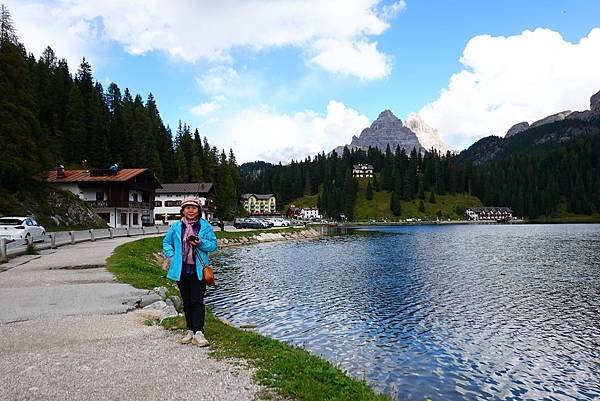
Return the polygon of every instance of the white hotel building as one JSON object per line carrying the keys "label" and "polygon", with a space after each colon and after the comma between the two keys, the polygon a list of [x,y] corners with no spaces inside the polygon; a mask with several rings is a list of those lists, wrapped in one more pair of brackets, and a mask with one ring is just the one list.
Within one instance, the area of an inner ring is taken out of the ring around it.
{"label": "white hotel building", "polygon": [[204,219],[209,220],[213,218],[216,210],[214,203],[215,190],[213,183],[164,183],[161,188],[156,190],[154,208],[154,216],[157,223],[162,221],[165,225],[181,219],[180,210],[183,199],[190,196],[196,196],[200,198],[201,208],[201,214]]}

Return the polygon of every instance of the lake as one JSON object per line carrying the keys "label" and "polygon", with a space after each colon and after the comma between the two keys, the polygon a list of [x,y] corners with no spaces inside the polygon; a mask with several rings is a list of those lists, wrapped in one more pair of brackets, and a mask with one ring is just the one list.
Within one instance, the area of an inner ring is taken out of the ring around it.
{"label": "lake", "polygon": [[217,316],[224,317],[237,326],[252,325],[262,334],[302,347],[329,360],[355,377],[366,379],[373,388],[387,393],[400,400],[450,400],[505,399],[591,400],[600,398],[600,225],[416,225],[356,228],[343,235],[324,236],[319,239],[272,243],[226,249],[212,256],[219,288],[208,292],[207,302]]}

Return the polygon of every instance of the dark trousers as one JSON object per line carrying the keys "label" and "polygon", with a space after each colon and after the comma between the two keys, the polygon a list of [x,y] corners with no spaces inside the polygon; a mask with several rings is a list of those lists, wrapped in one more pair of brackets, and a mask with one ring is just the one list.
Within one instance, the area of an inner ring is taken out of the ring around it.
{"label": "dark trousers", "polygon": [[193,332],[200,331],[204,332],[205,313],[204,296],[206,289],[206,285],[204,281],[199,281],[195,272],[191,274],[182,272],[180,279],[177,283],[181,294],[184,308],[184,313],[186,320],[188,330],[192,330]]}

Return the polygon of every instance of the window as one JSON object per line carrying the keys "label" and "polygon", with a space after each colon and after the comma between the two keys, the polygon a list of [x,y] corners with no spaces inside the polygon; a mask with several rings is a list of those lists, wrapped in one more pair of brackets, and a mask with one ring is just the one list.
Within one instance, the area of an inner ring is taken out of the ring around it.
{"label": "window", "polygon": [[167,200],[166,202],[165,200],[165,207],[177,207],[181,206],[182,201],[181,200],[171,201]]}
{"label": "window", "polygon": [[133,223],[131,224],[135,225],[138,225],[138,214],[136,213],[134,213],[132,214],[133,218]]}
{"label": "window", "polygon": [[120,224],[123,225],[128,225],[127,218],[127,213],[120,213]]}
{"label": "window", "polygon": [[133,193],[132,196],[132,198],[133,202],[137,202],[138,200],[138,195],[137,193]]}
{"label": "window", "polygon": [[98,192],[96,192],[96,201],[104,201],[104,192],[100,191]]}
{"label": "window", "polygon": [[106,223],[110,223],[110,214],[108,213],[97,213]]}
{"label": "window", "polygon": [[155,201],[155,207],[162,207],[162,201]]}

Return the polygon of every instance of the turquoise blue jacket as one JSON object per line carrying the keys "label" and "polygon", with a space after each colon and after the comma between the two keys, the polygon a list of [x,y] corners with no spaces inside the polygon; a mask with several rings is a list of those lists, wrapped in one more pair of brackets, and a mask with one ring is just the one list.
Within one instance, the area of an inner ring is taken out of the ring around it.
{"label": "turquoise blue jacket", "polygon": [[[167,274],[168,278],[175,281],[179,281],[181,276],[183,247],[182,238],[182,222],[178,221],[172,224],[163,241],[163,253],[166,258],[171,258]],[[196,270],[199,278],[203,278],[202,267],[208,265],[208,253],[217,249],[217,240],[212,227],[205,219],[200,218],[200,227],[198,235],[201,241],[197,248],[199,251],[195,258]],[[202,265],[200,261],[198,257],[202,257]]]}

